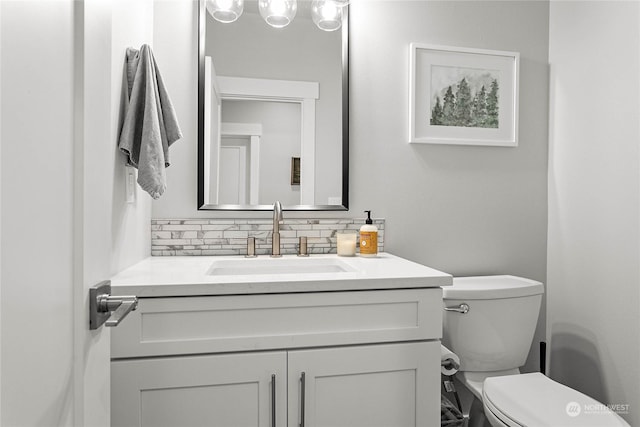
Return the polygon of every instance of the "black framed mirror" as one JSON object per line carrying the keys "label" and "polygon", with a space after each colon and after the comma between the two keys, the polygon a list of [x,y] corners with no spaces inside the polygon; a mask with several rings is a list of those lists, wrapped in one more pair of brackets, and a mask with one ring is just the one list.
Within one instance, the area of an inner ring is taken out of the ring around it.
{"label": "black framed mirror", "polygon": [[207,0],[199,0],[198,74],[198,210],[271,210],[276,199],[281,202],[284,210],[315,211],[348,210],[349,154],[349,75],[348,6],[343,7],[342,27],[334,32],[321,31],[313,22],[310,15],[311,0],[298,0],[298,11],[293,21],[285,28],[271,28],[258,13],[257,0],[245,0],[243,14],[234,23],[224,24],[216,21],[207,10]]}

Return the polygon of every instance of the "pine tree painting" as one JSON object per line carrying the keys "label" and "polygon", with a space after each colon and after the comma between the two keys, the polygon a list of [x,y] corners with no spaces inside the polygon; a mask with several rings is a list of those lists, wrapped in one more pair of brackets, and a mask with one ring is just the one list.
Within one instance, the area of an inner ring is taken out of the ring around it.
{"label": "pine tree painting", "polygon": [[432,78],[431,85],[432,100],[431,98],[430,125],[487,128],[499,128],[499,72],[494,70],[488,70],[456,67],[432,66],[431,73]]}

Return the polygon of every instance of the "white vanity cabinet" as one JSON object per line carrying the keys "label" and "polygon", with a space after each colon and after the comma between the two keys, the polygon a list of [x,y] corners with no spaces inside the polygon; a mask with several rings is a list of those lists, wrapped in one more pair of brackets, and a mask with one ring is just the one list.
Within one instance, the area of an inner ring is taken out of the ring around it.
{"label": "white vanity cabinet", "polygon": [[430,426],[437,422],[439,413],[439,343],[441,324],[441,289],[420,289],[288,294],[156,298],[141,298],[137,309],[112,333],[112,426],[250,426],[271,427],[275,410],[276,426],[299,426],[304,418],[304,426],[393,426]]}
{"label": "white vanity cabinet", "polygon": [[428,368],[439,363],[439,346],[433,342],[344,347],[294,351],[239,353],[114,361],[112,365],[112,426],[182,427],[219,426],[292,426],[373,427],[432,426],[439,416],[439,407],[429,403],[439,391],[439,372]]}
{"label": "white vanity cabinet", "polygon": [[183,294],[176,282],[164,287],[133,285],[121,286],[116,279],[113,288],[117,292],[139,295],[139,306],[112,333],[112,379],[111,390],[112,426],[160,427],[164,426],[355,427],[431,427],[440,424],[440,346],[442,310],[442,290],[437,286],[450,284],[450,276],[424,267],[429,274],[397,281],[370,279],[369,284],[342,282],[343,290],[335,290],[335,282],[325,286],[320,282],[300,282],[300,290],[283,292],[281,287],[295,288],[291,282],[239,284],[237,295],[230,292],[231,286],[185,285]]}

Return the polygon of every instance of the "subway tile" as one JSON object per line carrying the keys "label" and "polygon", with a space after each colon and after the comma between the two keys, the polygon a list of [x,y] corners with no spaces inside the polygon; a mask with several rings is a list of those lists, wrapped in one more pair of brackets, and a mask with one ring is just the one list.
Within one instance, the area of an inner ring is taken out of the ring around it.
{"label": "subway tile", "polygon": [[177,256],[197,256],[202,255],[202,251],[200,250],[177,250],[176,253]]}
{"label": "subway tile", "polygon": [[153,241],[154,244],[159,245],[166,245],[170,246],[177,245],[182,245],[189,244],[189,240],[177,239],[157,239]]}
{"label": "subway tile", "polygon": [[171,239],[173,234],[169,231],[154,231],[152,230],[151,234],[152,240],[159,239]]}
{"label": "subway tile", "polygon": [[163,231],[182,231],[199,230],[201,226],[199,225],[193,225],[175,224],[172,224],[168,225],[163,225],[162,228]]}
{"label": "subway tile", "polygon": [[209,245],[227,245],[228,243],[228,239],[219,238],[216,238],[212,239],[204,239],[204,244]]}
{"label": "subway tile", "polygon": [[[191,255],[242,255],[246,253],[246,240],[248,236],[256,238],[256,254],[271,254],[272,220],[260,219],[160,219],[151,221],[151,247],[153,256]],[[359,230],[365,219],[285,219],[285,223],[281,225],[281,253],[286,254],[296,254],[300,236],[306,236],[308,240],[308,251],[312,254],[335,253],[336,239],[336,230]],[[378,243],[379,251],[384,251],[384,233],[385,223],[384,219],[374,219],[374,223],[379,229]]]}
{"label": "subway tile", "polygon": [[210,224],[208,225],[202,225],[202,230],[208,231],[211,230],[236,230],[238,229],[238,225],[234,224]]}
{"label": "subway tile", "polygon": [[223,231],[223,237],[228,238],[243,238],[247,239],[248,235],[247,231],[246,231],[227,230]]}
{"label": "subway tile", "polygon": [[217,230],[213,231],[204,231],[202,235],[202,238],[205,239],[209,239],[222,238],[223,236],[223,231],[221,230]]}

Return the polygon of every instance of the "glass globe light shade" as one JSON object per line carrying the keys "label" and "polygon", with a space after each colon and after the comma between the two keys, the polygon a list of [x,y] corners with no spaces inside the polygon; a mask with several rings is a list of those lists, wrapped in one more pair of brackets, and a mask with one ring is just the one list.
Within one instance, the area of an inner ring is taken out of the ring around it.
{"label": "glass globe light shade", "polygon": [[331,0],[313,0],[311,10],[312,19],[318,28],[325,31],[334,31],[340,28],[342,23],[342,8],[337,1]]}
{"label": "glass globe light shade", "polygon": [[218,21],[224,23],[230,23],[235,21],[242,15],[244,7],[244,0],[207,0],[206,5],[208,12]]}
{"label": "glass globe light shade", "polygon": [[258,6],[260,14],[267,23],[273,27],[278,28],[282,28],[288,25],[295,17],[297,10],[297,0],[259,0]]}

